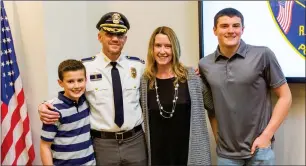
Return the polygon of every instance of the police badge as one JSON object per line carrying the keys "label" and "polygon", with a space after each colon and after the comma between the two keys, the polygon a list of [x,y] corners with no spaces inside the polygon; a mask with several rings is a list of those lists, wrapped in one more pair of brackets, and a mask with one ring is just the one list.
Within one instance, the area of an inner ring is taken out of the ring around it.
{"label": "police badge", "polygon": [[135,68],[134,67],[130,67],[132,68],[130,69],[132,78],[136,78],[137,74],[137,72]]}
{"label": "police badge", "polygon": [[279,29],[281,33],[284,38],[289,44],[301,57],[305,59],[306,54],[305,35],[305,4],[306,0],[278,0],[276,1],[268,1],[268,5],[272,16],[275,23]]}
{"label": "police badge", "polygon": [[119,24],[121,18],[120,14],[116,13],[115,12],[112,16],[112,20],[114,24]]}

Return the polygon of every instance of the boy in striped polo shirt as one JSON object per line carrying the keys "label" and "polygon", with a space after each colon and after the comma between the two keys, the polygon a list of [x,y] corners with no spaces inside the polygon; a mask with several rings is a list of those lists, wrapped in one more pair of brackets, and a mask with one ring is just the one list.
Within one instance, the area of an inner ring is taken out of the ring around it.
{"label": "boy in striped polo shirt", "polygon": [[84,95],[86,83],[86,70],[84,66],[80,61],[74,60],[65,60],[58,66],[59,85],[65,90],[58,93],[58,97],[52,99],[50,103],[52,103],[55,111],[59,112],[60,116],[59,120],[54,124],[43,124],[42,128],[40,148],[41,156],[43,165],[96,165],[90,132],[89,112],[90,113],[88,104]]}

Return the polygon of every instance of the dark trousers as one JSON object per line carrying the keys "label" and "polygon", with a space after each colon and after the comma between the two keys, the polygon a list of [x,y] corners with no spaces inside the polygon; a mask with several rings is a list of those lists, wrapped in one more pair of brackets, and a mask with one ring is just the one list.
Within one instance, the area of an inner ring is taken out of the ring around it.
{"label": "dark trousers", "polygon": [[97,165],[108,165],[106,166],[113,165],[136,166],[146,166],[147,164],[147,156],[145,140],[143,131],[141,130],[131,137],[123,140],[109,139],[93,138],[93,145],[96,159]]}

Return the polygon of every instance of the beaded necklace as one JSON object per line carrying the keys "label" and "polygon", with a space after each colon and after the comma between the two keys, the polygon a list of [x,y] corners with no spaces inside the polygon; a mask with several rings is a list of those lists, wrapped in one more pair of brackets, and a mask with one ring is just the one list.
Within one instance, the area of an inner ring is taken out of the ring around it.
{"label": "beaded necklace", "polygon": [[178,92],[179,84],[177,83],[175,84],[174,89],[174,99],[172,100],[172,104],[173,103],[171,112],[166,111],[164,110],[162,105],[161,105],[157,89],[158,89],[157,82],[155,78],[155,85],[154,83],[156,92],[156,98],[160,112],[160,115],[165,118],[172,118],[175,111],[176,104],[178,99]]}

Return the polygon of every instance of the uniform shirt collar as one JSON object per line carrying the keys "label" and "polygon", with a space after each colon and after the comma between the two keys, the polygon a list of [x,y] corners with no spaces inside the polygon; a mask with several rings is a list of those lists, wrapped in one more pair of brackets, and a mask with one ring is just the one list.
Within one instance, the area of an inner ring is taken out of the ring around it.
{"label": "uniform shirt collar", "polygon": [[[58,99],[59,99],[65,103],[66,104],[70,106],[74,106],[76,105],[74,100],[71,99],[65,96],[64,95],[64,91],[62,91],[58,93]],[[83,94],[79,99],[77,106],[78,106],[82,105],[84,101],[86,101],[85,95]]]}
{"label": "uniform shirt collar", "polygon": [[[236,53],[234,54],[237,55],[238,55],[244,58],[245,58],[247,50],[246,47],[247,46],[245,42],[244,42],[241,38],[239,47]],[[223,56],[221,52],[220,51],[219,45],[218,45],[216,50],[215,53],[215,62],[220,58],[218,57]]]}
{"label": "uniform shirt collar", "polygon": [[[112,66],[110,64],[111,60],[101,51],[99,55],[99,58],[101,58],[103,62],[103,63],[102,67],[105,68],[108,66]],[[124,68],[124,64],[122,63],[124,63],[123,59],[125,58],[125,53],[121,52],[121,53],[118,59],[116,60],[117,64],[118,65]]]}

